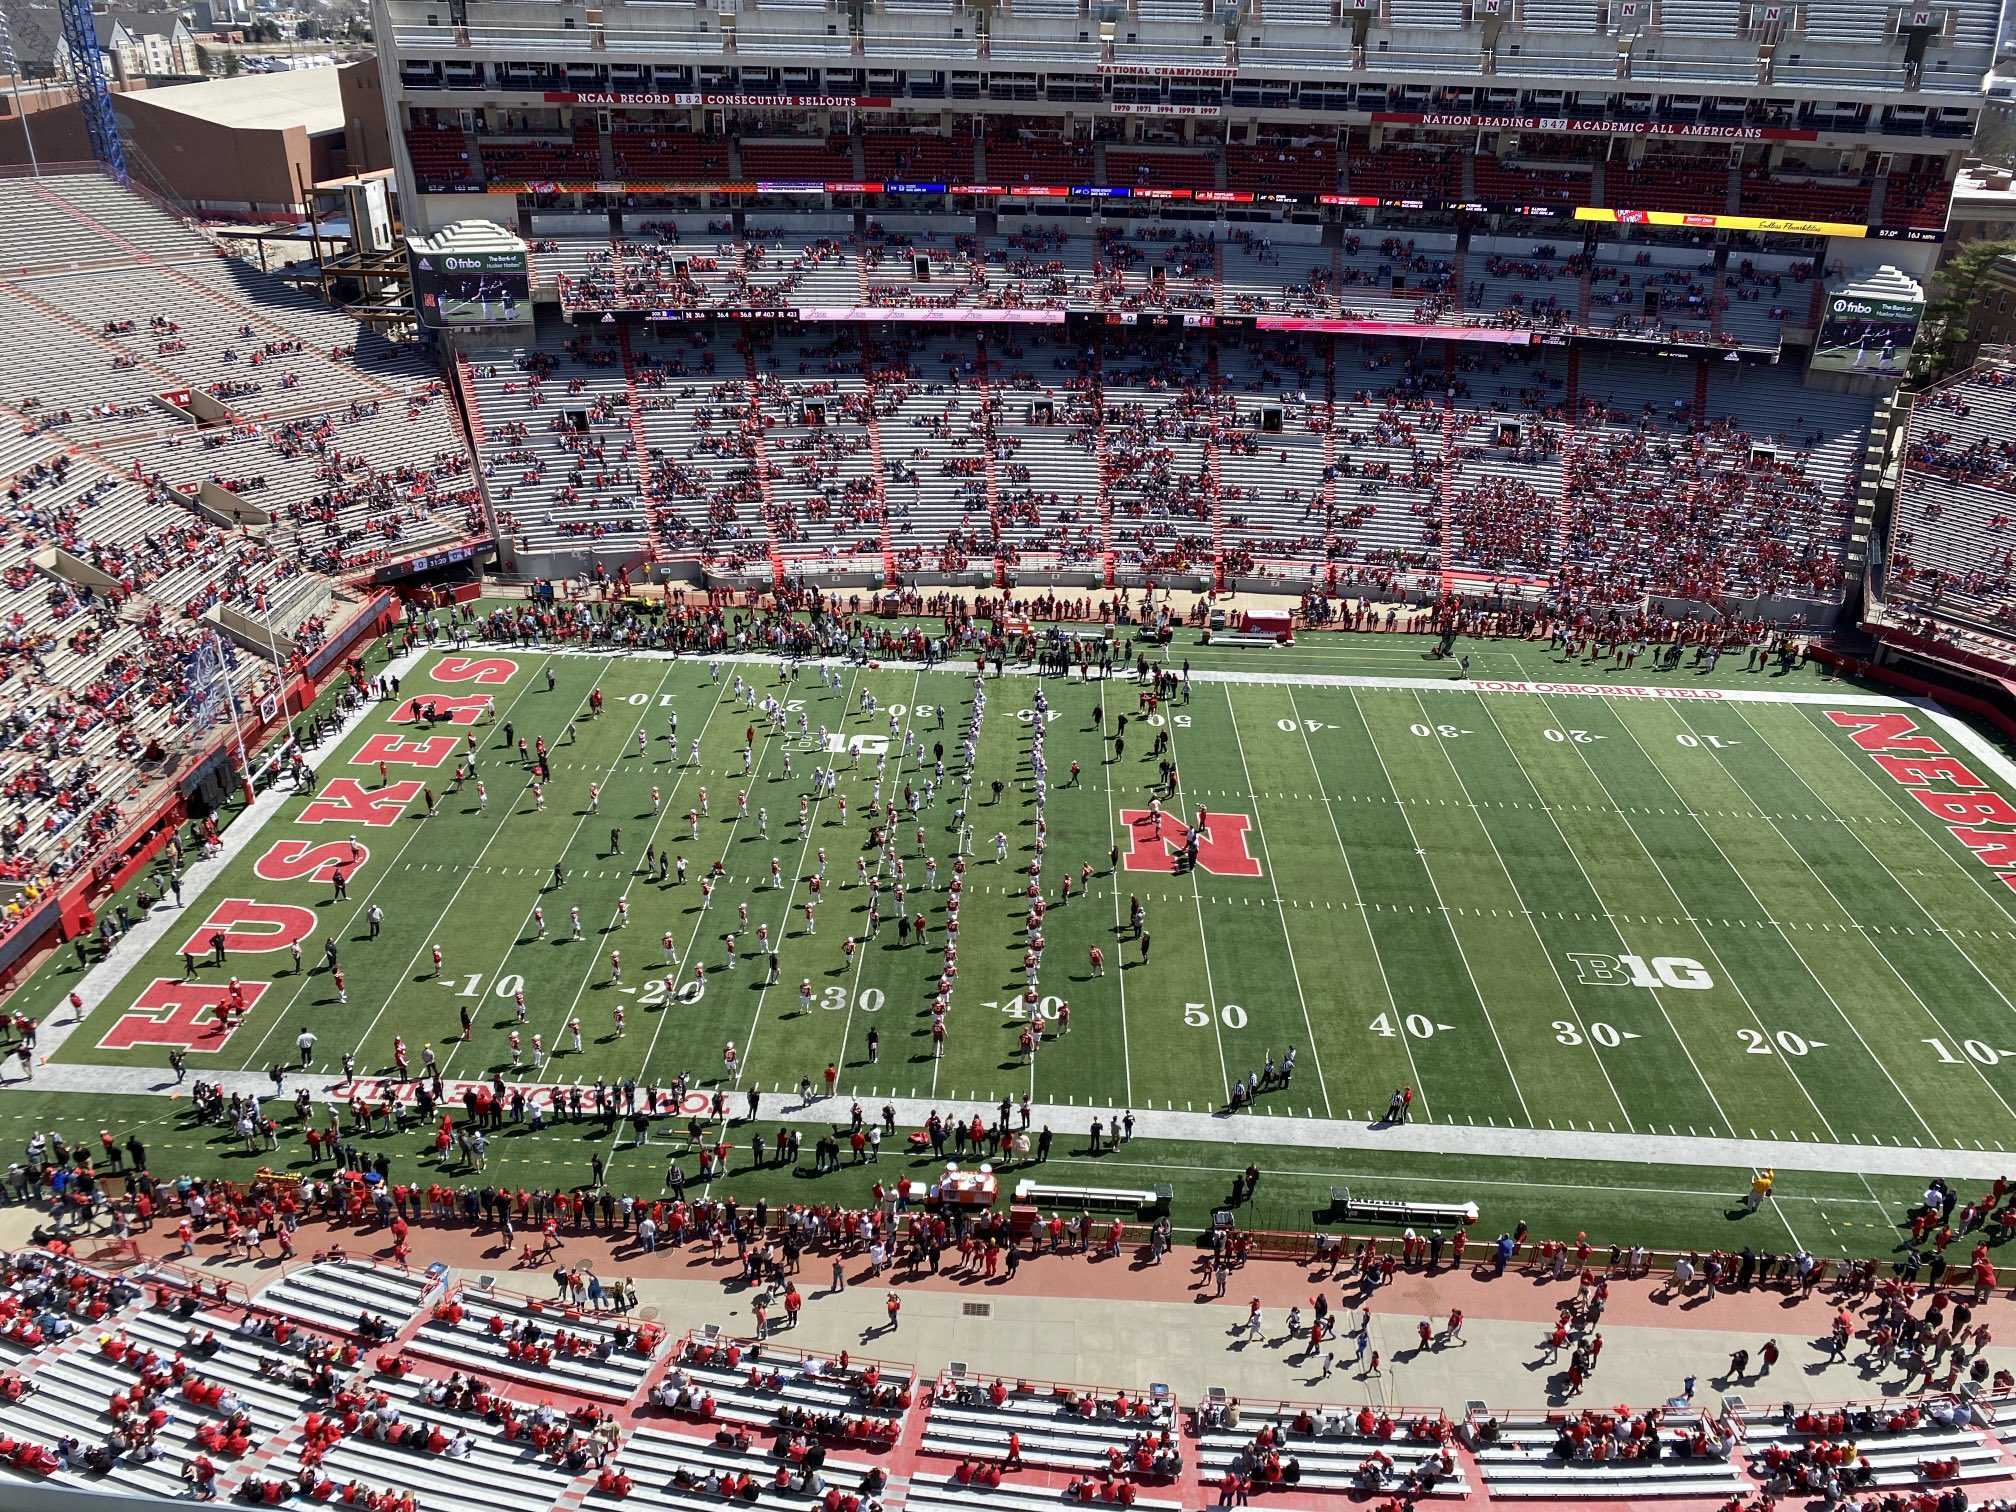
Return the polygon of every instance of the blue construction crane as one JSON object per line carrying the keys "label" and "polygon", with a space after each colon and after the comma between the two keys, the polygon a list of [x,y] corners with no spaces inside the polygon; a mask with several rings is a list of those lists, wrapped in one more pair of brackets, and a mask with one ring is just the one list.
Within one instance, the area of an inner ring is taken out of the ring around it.
{"label": "blue construction crane", "polygon": [[62,28],[72,73],[94,158],[123,185],[129,178],[119,127],[101,58],[90,0],[60,0]]}

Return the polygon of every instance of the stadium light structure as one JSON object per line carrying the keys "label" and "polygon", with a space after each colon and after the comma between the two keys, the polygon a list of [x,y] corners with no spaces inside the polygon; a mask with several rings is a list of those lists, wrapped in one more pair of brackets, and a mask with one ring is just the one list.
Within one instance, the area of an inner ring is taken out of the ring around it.
{"label": "stadium light structure", "polygon": [[62,29],[80,105],[94,157],[122,186],[130,181],[118,124],[98,47],[90,0],[60,0]]}

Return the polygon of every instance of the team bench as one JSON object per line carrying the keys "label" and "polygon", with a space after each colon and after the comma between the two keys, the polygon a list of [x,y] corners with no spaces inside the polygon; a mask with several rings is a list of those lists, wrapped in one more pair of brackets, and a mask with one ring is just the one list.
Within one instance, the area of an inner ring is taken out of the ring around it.
{"label": "team bench", "polygon": [[1166,1184],[1146,1189],[1103,1188],[1039,1182],[1033,1179],[1022,1179],[1015,1186],[1014,1199],[1017,1203],[1055,1206],[1075,1209],[1143,1213],[1156,1216],[1167,1215],[1173,1198],[1173,1189]]}
{"label": "team bench", "polygon": [[1229,630],[1210,630],[1205,633],[1201,643],[1216,647],[1272,647],[1280,644],[1278,634]]}
{"label": "team bench", "polygon": [[1384,1223],[1445,1225],[1453,1227],[1473,1225],[1479,1217],[1476,1203],[1450,1203],[1407,1201],[1393,1199],[1353,1197],[1349,1187],[1332,1187],[1330,1193],[1332,1221],[1364,1220]]}

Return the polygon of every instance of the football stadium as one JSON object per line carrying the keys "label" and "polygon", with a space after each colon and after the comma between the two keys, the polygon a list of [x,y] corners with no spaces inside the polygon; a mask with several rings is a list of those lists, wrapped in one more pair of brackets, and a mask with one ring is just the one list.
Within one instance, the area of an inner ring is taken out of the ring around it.
{"label": "football stadium", "polygon": [[0,1507],[61,1512],[186,1500],[400,1512],[758,1506],[774,1512],[1046,1512],[1063,1504],[1324,1509],[1536,1503],[1941,1512],[2016,1504],[2016,1294],[1999,1277],[2016,1222],[2016,350],[1956,339],[1954,187],[1991,105],[1999,5],[1622,0],[375,0],[368,71],[390,161],[313,186],[337,223],[284,224],[177,199],[109,89],[89,7],[66,0],[60,22],[87,160],[0,170],[5,791],[0,890]]}

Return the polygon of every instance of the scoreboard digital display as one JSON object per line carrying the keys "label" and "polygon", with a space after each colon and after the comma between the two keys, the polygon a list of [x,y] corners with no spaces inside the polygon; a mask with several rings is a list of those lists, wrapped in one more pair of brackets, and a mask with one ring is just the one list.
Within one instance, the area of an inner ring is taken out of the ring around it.
{"label": "scoreboard digital display", "polygon": [[446,252],[409,247],[408,255],[415,301],[421,324],[435,328],[527,324],[533,320],[527,254],[522,250]]}
{"label": "scoreboard digital display", "polygon": [[1906,370],[1924,310],[1923,302],[1901,299],[1870,298],[1848,293],[1829,296],[1809,366],[1810,370],[1882,377],[1900,377]]}

